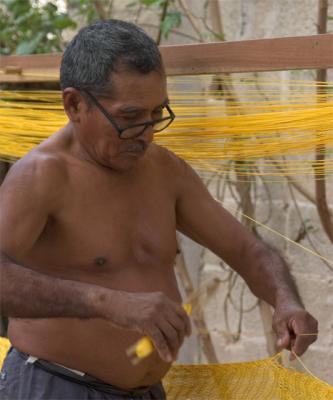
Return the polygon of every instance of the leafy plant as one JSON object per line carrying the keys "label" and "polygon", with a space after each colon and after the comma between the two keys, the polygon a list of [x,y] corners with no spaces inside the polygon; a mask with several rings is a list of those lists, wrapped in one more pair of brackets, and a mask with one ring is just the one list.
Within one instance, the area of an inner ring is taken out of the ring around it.
{"label": "leafy plant", "polygon": [[127,5],[127,8],[133,10],[141,10],[142,7],[146,9],[150,9],[156,12],[159,22],[158,26],[164,38],[168,39],[170,32],[175,28],[181,27],[182,19],[182,13],[178,10],[176,8],[175,0],[136,0]]}
{"label": "leafy plant", "polygon": [[175,10],[176,11],[171,11],[167,12],[165,19],[161,22],[160,26],[163,34],[166,39],[168,38],[169,34],[173,28],[178,27],[181,25],[182,20],[182,16],[180,12]]}
{"label": "leafy plant", "polygon": [[71,8],[71,14],[75,18],[80,18],[86,24],[96,21],[100,19],[106,19],[111,18],[112,11],[113,7],[113,0],[67,0],[67,5],[70,10]]}
{"label": "leafy plant", "polygon": [[25,0],[2,0],[0,4],[0,54],[4,55],[15,54],[21,55],[25,54],[54,52],[62,50],[64,42],[62,34],[65,29],[72,28],[76,28],[76,23],[64,13],[59,12],[57,5],[52,0],[42,5],[39,1]]}

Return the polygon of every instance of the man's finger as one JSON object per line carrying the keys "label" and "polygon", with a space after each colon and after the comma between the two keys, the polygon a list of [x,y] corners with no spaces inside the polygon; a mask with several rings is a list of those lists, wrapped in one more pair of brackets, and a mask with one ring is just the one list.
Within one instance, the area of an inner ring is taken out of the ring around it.
{"label": "man's finger", "polygon": [[286,349],[290,349],[291,340],[290,333],[288,329],[287,325],[284,321],[279,323],[275,324],[274,328],[278,338],[277,342],[277,346],[279,350]]}
{"label": "man's finger", "polygon": [[172,362],[173,358],[169,348],[166,340],[164,336],[160,330],[156,328],[155,330],[149,333],[149,335],[151,338],[157,351],[163,361],[167,362]]}
{"label": "man's finger", "polygon": [[179,342],[179,346],[181,346],[184,340],[184,337],[186,333],[186,324],[184,320],[180,318],[177,314],[172,314],[168,315],[168,323],[177,331]]}
{"label": "man's finger", "polygon": [[190,336],[191,334],[191,324],[190,319],[183,306],[179,304],[174,302],[174,309],[179,318],[181,318],[182,322],[183,320],[185,324],[185,335]]}
{"label": "man's finger", "polygon": [[169,351],[170,352],[172,356],[172,360],[175,360],[177,356],[181,343],[180,344],[179,336],[177,331],[170,323],[165,320],[164,320],[160,322],[159,327],[161,332],[165,338]]}
{"label": "man's finger", "polygon": [[186,336],[190,336],[192,332],[191,323],[191,321],[188,315],[186,315],[185,322],[185,334]]}
{"label": "man's finger", "polygon": [[314,332],[306,332],[306,325],[300,324],[302,323],[297,323],[297,321],[293,320],[291,324],[291,328],[295,336],[295,340],[293,341],[291,350],[294,353],[298,356],[300,356],[305,353],[305,352],[310,345],[317,339],[317,328],[314,329]]}

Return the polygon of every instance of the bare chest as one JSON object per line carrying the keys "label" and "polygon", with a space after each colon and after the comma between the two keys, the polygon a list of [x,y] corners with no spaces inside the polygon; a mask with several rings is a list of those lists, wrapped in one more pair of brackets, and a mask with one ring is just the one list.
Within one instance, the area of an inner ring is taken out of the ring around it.
{"label": "bare chest", "polygon": [[139,273],[159,268],[171,268],[177,250],[176,235],[175,198],[169,184],[156,176],[152,175],[145,178],[141,177],[135,180],[123,182],[119,180],[115,182],[100,178],[78,179],[73,184],[69,186],[65,196],[62,200],[62,206],[57,215],[50,218],[43,232],[32,253],[35,263],[39,260],[45,265],[45,258],[49,261],[50,268],[67,276],[72,273],[89,274],[104,274],[123,277],[126,270]]}

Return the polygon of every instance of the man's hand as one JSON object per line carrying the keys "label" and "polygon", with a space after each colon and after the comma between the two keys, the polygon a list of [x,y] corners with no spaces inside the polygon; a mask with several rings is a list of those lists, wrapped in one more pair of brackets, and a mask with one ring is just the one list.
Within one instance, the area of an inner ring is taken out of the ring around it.
{"label": "man's hand", "polygon": [[[318,321],[300,305],[285,302],[282,304],[277,304],[273,317],[273,327],[278,337],[277,347],[281,349],[285,348],[296,354],[297,356],[301,356],[307,349],[317,338],[318,328]],[[291,361],[295,358],[294,354],[291,354]]]}
{"label": "man's hand", "polygon": [[167,362],[171,362],[177,358],[179,349],[183,342],[185,334],[188,337],[191,333],[191,327],[190,320],[188,316],[181,305],[169,299],[166,295],[161,292],[143,293],[116,292],[112,296],[111,307],[106,310],[107,304],[104,305],[105,313],[105,318],[118,327],[136,331],[148,336],[151,338],[157,351],[162,359]]}

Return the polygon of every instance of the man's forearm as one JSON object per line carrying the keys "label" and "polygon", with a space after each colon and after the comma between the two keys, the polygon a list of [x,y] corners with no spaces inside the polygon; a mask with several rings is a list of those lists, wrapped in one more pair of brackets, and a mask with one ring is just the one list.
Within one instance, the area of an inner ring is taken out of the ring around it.
{"label": "man's forearm", "polygon": [[295,283],[285,262],[276,251],[263,243],[259,243],[254,246],[249,253],[249,264],[242,274],[243,277],[254,294],[258,297],[264,300],[273,306],[286,302],[292,302],[298,305],[303,305]]}
{"label": "man's forearm", "polygon": [[99,286],[81,282],[60,279],[39,273],[19,265],[8,259],[0,263],[0,315],[17,318],[103,318],[117,328],[138,332],[144,336],[148,335],[152,340],[161,358],[166,362],[170,362],[177,357],[178,351],[185,335],[189,335],[191,331],[189,319],[181,305],[170,299],[162,292],[129,292],[104,288]]}
{"label": "man's forearm", "polygon": [[286,264],[276,251],[273,250],[263,243],[259,242],[253,249],[248,252],[250,261],[250,265],[243,275],[249,286],[255,295],[269,303],[275,308],[272,318],[272,326],[278,338],[277,347],[279,349],[285,348],[291,350],[291,360],[297,355],[302,355],[310,345],[316,340],[318,331],[318,321],[305,309],[301,300],[295,283]]}
{"label": "man's forearm", "polygon": [[26,318],[49,318],[66,317],[89,318],[96,318],[103,317],[100,305],[106,297],[110,296],[112,291],[98,286],[75,281],[61,279],[39,273],[21,266],[6,258],[1,257],[0,264],[0,315],[9,317]]}

